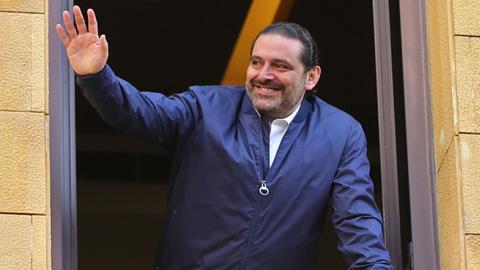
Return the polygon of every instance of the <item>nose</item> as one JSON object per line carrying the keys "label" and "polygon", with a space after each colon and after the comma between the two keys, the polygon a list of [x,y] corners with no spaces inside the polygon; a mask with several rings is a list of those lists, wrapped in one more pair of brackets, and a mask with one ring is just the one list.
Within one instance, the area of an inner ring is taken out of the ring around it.
{"label": "nose", "polygon": [[264,80],[272,80],[274,79],[274,75],[270,66],[268,65],[264,65],[260,71],[259,76],[258,74],[259,79]]}

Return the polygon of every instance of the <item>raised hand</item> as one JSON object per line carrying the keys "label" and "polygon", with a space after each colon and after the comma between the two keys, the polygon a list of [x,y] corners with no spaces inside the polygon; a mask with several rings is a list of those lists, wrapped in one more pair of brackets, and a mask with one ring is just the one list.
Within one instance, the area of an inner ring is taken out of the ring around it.
{"label": "raised hand", "polygon": [[66,50],[69,61],[72,68],[78,75],[89,75],[99,73],[104,67],[108,58],[108,44],[104,35],[98,37],[98,27],[94,11],[91,9],[87,9],[88,23],[88,30],[80,8],[77,6],[73,6],[73,12],[77,29],[75,27],[68,11],[63,12],[63,19],[67,32],[63,28],[60,24],[56,24],[56,30]]}

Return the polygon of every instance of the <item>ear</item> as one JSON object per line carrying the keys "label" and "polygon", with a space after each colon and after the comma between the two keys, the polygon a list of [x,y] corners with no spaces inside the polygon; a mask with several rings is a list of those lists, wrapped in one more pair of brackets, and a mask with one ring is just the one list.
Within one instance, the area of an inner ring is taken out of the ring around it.
{"label": "ear", "polygon": [[319,80],[321,73],[321,69],[319,66],[315,66],[308,71],[306,75],[305,90],[308,91],[312,90],[315,86]]}

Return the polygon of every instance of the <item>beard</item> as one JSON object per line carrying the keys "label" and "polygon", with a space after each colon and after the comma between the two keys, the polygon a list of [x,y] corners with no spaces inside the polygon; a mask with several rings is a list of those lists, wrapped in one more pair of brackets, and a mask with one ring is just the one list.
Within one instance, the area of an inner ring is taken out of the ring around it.
{"label": "beard", "polygon": [[305,91],[298,89],[286,89],[281,83],[274,81],[268,81],[262,82],[253,80],[253,81],[247,83],[246,86],[247,94],[256,110],[264,117],[265,117],[271,121],[275,119],[279,119],[284,118],[291,114],[303,98]]}

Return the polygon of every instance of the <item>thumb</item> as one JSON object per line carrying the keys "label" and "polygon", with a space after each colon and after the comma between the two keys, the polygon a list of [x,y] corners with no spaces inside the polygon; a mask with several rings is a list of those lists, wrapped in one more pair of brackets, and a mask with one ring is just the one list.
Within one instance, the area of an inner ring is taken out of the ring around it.
{"label": "thumb", "polygon": [[103,33],[100,37],[99,44],[100,42],[100,47],[103,52],[108,54],[108,43],[106,39],[106,37]]}
{"label": "thumb", "polygon": [[100,46],[102,49],[103,50],[108,51],[108,42],[107,42],[105,34],[102,34],[100,37],[99,43],[100,41]]}

